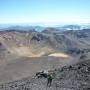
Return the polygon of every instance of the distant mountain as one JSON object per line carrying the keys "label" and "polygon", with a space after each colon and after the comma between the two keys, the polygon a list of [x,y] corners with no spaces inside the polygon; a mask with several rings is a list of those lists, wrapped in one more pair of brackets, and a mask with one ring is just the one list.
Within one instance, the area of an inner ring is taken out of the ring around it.
{"label": "distant mountain", "polygon": [[43,31],[45,27],[40,26],[36,26],[26,25],[13,25],[5,24],[1,24],[0,27],[0,31],[5,30],[3,31],[7,30],[11,30],[22,31],[27,31],[34,30],[39,32]]}
{"label": "distant mountain", "polygon": [[82,25],[81,28],[84,29],[90,29],[90,24],[85,24],[87,25]]}
{"label": "distant mountain", "polygon": [[79,25],[65,25],[61,27],[62,29],[69,30],[81,30],[81,26]]}
{"label": "distant mountain", "polygon": [[11,24],[13,25],[7,24],[0,24],[0,31],[5,30],[16,30],[23,31],[21,30],[25,31],[34,30],[40,32],[45,30],[46,29],[53,28],[57,29],[61,31],[70,30],[79,30],[86,29],[90,29],[90,24],[82,24],[80,25],[76,24],[62,25],[46,26],[42,25],[44,26],[40,26],[36,25],[37,26],[33,25],[15,25]]}

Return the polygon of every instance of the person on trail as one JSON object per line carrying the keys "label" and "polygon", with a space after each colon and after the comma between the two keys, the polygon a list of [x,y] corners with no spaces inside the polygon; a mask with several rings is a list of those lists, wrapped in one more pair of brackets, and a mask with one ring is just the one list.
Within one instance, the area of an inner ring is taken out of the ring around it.
{"label": "person on trail", "polygon": [[50,88],[52,81],[53,77],[51,77],[53,76],[49,74],[47,78],[47,86],[49,86]]}

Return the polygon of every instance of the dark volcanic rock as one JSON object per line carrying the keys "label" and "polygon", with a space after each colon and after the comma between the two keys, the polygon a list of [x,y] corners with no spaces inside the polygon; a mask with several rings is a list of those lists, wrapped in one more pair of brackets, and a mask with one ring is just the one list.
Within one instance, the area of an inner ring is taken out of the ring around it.
{"label": "dark volcanic rock", "polygon": [[51,87],[48,87],[47,84],[47,79],[42,77],[40,78],[34,78],[36,77],[30,78],[30,77],[20,80],[13,82],[8,83],[0,85],[0,90],[90,90],[90,69],[89,71],[90,67],[90,60],[86,60],[88,61],[83,61],[73,65],[68,66],[64,66],[64,67],[53,70],[54,76],[53,81]]}

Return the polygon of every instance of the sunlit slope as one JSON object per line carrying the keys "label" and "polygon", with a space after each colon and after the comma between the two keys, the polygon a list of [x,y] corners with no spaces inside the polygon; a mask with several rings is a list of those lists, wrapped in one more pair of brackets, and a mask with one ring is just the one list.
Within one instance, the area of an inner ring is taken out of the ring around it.
{"label": "sunlit slope", "polygon": [[53,54],[49,54],[48,56],[59,57],[64,58],[68,58],[70,56],[64,53],[51,53]]}

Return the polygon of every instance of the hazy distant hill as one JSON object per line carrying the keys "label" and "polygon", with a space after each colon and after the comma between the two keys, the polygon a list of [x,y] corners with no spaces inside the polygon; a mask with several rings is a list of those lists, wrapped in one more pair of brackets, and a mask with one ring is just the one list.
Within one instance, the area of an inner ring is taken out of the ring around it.
{"label": "hazy distant hill", "polygon": [[90,29],[90,24],[69,24],[61,25],[57,24],[53,25],[52,24],[50,25],[46,24],[48,25],[39,24],[42,26],[40,26],[37,24],[0,24],[0,30],[14,30],[12,29],[17,30],[21,30],[22,31],[23,30],[28,31],[32,29],[36,31],[42,32],[40,31],[42,31],[46,28],[50,27],[53,28],[51,27],[59,29],[60,31],[67,30],[79,30],[86,29]]}

